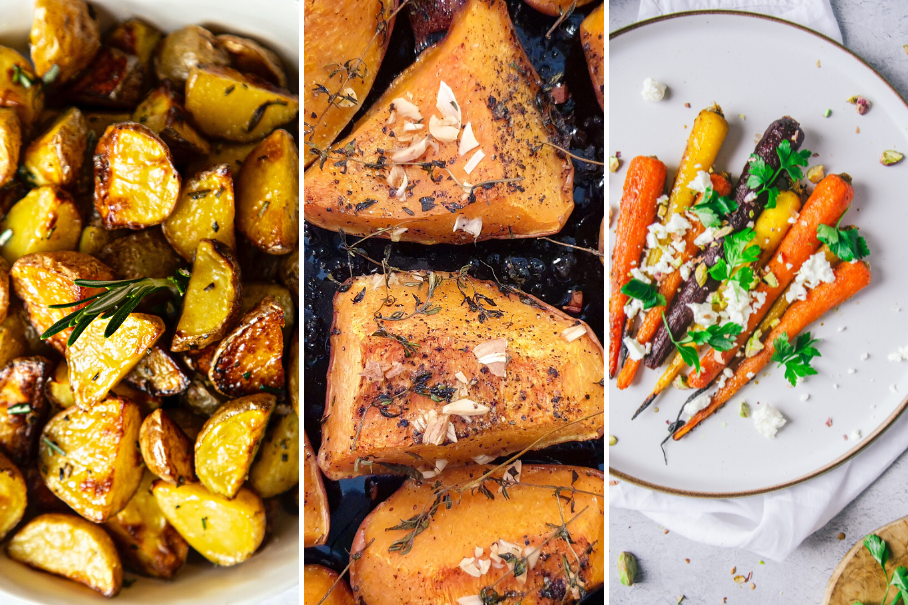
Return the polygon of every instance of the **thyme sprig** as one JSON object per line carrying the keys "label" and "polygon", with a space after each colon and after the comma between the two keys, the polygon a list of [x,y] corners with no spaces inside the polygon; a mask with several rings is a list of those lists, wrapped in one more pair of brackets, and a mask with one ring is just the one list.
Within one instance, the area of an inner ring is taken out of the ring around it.
{"label": "thyme sprig", "polygon": [[365,550],[374,542],[374,537],[361,550],[356,553],[350,553],[350,560],[346,566],[338,575],[334,582],[327,591],[321,598],[316,605],[322,605],[337,586],[354,562],[360,559]]}
{"label": "thyme sprig", "polygon": [[550,142],[546,141],[541,144],[550,146],[572,158],[583,162],[601,166],[605,166],[606,163],[586,158],[576,155],[565,149]]}
{"label": "thyme sprig", "polygon": [[601,258],[604,258],[604,253],[594,249],[579,246],[563,242],[547,237],[540,237],[540,239],[562,246],[586,252]]}
{"label": "thyme sprig", "polygon": [[[422,283],[428,283],[428,290],[425,302],[421,301],[419,297],[414,294],[413,296],[416,302],[413,312],[406,314],[402,311],[397,311],[388,316],[383,316],[380,309],[373,314],[377,322],[382,321],[402,321],[421,314],[428,315],[433,315],[441,311],[443,307],[437,304],[433,304],[432,300],[435,290],[444,280],[442,276],[434,272],[430,272],[427,281]],[[386,275],[386,286],[387,284],[387,273]]]}
{"label": "thyme sprig", "polygon": [[567,10],[563,10],[559,5],[559,17],[545,35],[545,39],[549,39],[552,33],[566,20],[571,16],[577,7],[577,1],[574,0],[568,8]]}

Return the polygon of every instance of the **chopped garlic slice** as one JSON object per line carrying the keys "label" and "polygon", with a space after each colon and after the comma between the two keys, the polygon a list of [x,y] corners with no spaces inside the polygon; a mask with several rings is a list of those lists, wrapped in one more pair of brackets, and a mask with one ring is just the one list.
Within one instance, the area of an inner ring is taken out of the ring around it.
{"label": "chopped garlic slice", "polygon": [[429,141],[429,137],[422,137],[422,138],[409,146],[408,147],[396,150],[391,155],[391,160],[396,163],[404,163],[414,161],[422,156],[426,152]]}
{"label": "chopped garlic slice", "polygon": [[460,371],[459,371],[455,373],[455,378],[460,382],[464,384],[468,384],[470,382],[469,381],[465,375]]}
{"label": "chopped garlic slice", "polygon": [[506,377],[506,372],[507,354],[506,356],[507,339],[503,338],[499,338],[484,342],[474,347],[473,352],[479,362],[480,363],[487,366],[492,374],[499,377]]}
{"label": "chopped garlic slice", "polygon": [[482,227],[482,218],[478,217],[474,219],[469,219],[462,216],[458,216],[455,221],[453,232],[460,230],[467,232],[475,238],[478,238],[481,233]]}
{"label": "chopped garlic slice", "polygon": [[473,401],[469,399],[461,399],[445,405],[442,409],[443,414],[466,416],[478,416],[487,414],[490,410],[490,407]]}
{"label": "chopped garlic slice", "polygon": [[358,103],[358,98],[356,93],[353,88],[347,87],[341,91],[340,99],[337,103],[338,106],[344,108],[355,107]]}
{"label": "chopped garlic slice", "polygon": [[471,458],[477,464],[486,464],[490,462],[496,457],[483,454]]}
{"label": "chopped garlic slice", "polygon": [[406,99],[400,98],[396,98],[392,100],[392,104],[401,118],[409,118],[418,121],[423,119],[423,118],[418,107]]}
{"label": "chopped garlic slice", "polygon": [[483,601],[479,595],[469,595],[471,596],[459,597],[457,600],[458,605],[483,605]]}
{"label": "chopped garlic slice", "polygon": [[395,228],[390,233],[390,238],[392,242],[399,242],[403,233],[407,232],[409,228]]}
{"label": "chopped garlic slice", "polygon": [[563,339],[570,343],[584,335],[587,331],[586,327],[582,325],[576,325],[565,329],[561,334]]}
{"label": "chopped garlic slice", "polygon": [[403,127],[403,130],[406,132],[421,130],[424,128],[424,124],[406,122]]}
{"label": "chopped garlic slice", "polygon": [[485,156],[484,152],[480,149],[473,155],[464,167],[464,170],[469,176],[472,172],[482,160]]}
{"label": "chopped garlic slice", "polygon": [[440,415],[434,410],[430,410],[422,419],[425,426],[425,430],[422,438],[423,444],[442,445],[449,433],[448,429],[449,423],[447,415]]}
{"label": "chopped garlic slice", "polygon": [[459,156],[462,156],[473,149],[479,146],[479,144],[473,132],[472,125],[469,121],[461,134],[459,149]]}
{"label": "chopped garlic slice", "polygon": [[441,80],[437,97],[436,107],[444,117],[452,117],[456,119],[456,126],[459,131],[462,119],[461,109],[455,98],[453,91],[444,81]]}
{"label": "chopped garlic slice", "polygon": [[456,141],[460,131],[456,118],[450,116],[440,119],[433,115],[430,117],[429,126],[429,132],[434,138],[441,142],[448,143]]}
{"label": "chopped garlic slice", "polygon": [[391,197],[402,197],[408,184],[408,180],[406,172],[402,166],[394,165],[388,175],[386,180],[389,185],[397,190],[391,193]]}
{"label": "chopped garlic slice", "polygon": [[471,557],[469,558],[465,558],[460,562],[459,566],[463,571],[471,576],[478,578],[482,575],[478,567],[474,563],[476,557]]}

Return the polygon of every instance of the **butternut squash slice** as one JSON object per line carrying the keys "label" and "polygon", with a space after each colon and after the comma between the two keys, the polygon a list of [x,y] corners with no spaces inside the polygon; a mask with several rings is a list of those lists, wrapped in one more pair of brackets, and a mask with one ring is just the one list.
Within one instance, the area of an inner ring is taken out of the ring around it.
{"label": "butternut squash slice", "polygon": [[605,73],[604,60],[604,2],[586,17],[580,27],[580,37],[588,65],[590,75],[597,99],[600,105],[604,110],[604,77]]}
{"label": "butternut squash slice", "polygon": [[326,493],[321,473],[317,463],[316,455],[306,434],[304,432],[304,475],[303,479],[304,495],[304,548],[312,547],[324,544],[327,540],[330,528],[330,512]]}
{"label": "butternut squash slice", "polygon": [[569,10],[574,4],[576,9],[589,4],[594,0],[525,0],[527,4],[536,10],[544,14],[555,17],[559,17]]}
{"label": "butternut squash slice", "polygon": [[[346,580],[337,581],[338,573],[324,566],[311,564],[304,566],[304,573],[303,586],[304,590],[303,605],[355,605],[355,601]],[[322,598],[331,590],[331,594],[323,602]]]}

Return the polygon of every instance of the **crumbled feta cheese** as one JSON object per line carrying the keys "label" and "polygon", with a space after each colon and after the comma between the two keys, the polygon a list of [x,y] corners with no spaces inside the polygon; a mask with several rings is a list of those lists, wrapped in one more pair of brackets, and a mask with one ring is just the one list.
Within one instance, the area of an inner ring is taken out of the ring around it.
{"label": "crumbled feta cheese", "polygon": [[888,360],[894,362],[900,362],[904,360],[908,360],[908,344],[904,347],[899,347],[897,351],[888,355]]}
{"label": "crumbled feta cheese", "polygon": [[640,281],[647,284],[652,284],[651,279],[642,271],[638,268],[634,267],[629,272],[632,278]]}
{"label": "crumbled feta cheese", "polygon": [[786,269],[791,270],[793,266],[791,263],[786,263]]}
{"label": "crumbled feta cheese", "polygon": [[724,291],[724,299],[727,305],[720,313],[720,319],[722,324],[731,323],[735,323],[741,326],[747,326],[747,322],[751,313],[751,303],[749,294],[740,286],[738,282],[729,282]]}
{"label": "crumbled feta cheese", "polygon": [[832,387],[837,390],[839,387],[839,385],[835,383],[834,384],[833,382]]}
{"label": "crumbled feta cheese", "polygon": [[643,88],[641,92],[643,99],[652,102],[658,102],[662,100],[666,91],[667,86],[654,80],[651,78],[646,78],[643,84]]}
{"label": "crumbled feta cheese", "polygon": [[818,252],[810,257],[804,262],[786,294],[786,299],[789,303],[795,300],[806,300],[807,294],[807,290],[817,287],[820,283],[831,283],[835,281],[835,276],[830,265],[823,252]]}
{"label": "crumbled feta cheese", "polygon": [[769,404],[765,404],[758,409],[753,415],[755,428],[766,438],[775,438],[777,431],[786,424],[786,420],[780,412]]}
{"label": "crumbled feta cheese", "polygon": [[755,376],[756,375],[752,372],[748,372],[746,375],[747,378],[749,379],[753,379]]}
{"label": "crumbled feta cheese", "polygon": [[890,391],[894,393],[898,393],[898,391],[896,385],[893,384],[889,386]]}
{"label": "crumbled feta cheese", "polygon": [[852,374],[856,373],[856,369],[852,368],[849,368],[848,370],[848,374]]}
{"label": "crumbled feta cheese", "polygon": [[734,375],[733,371],[727,367],[723,369],[723,375],[730,378]]}
{"label": "crumbled feta cheese", "polygon": [[633,361],[641,361],[650,351],[651,347],[651,343],[648,343],[644,346],[635,339],[631,337],[625,337],[623,342],[627,348],[629,359]]}
{"label": "crumbled feta cheese", "polygon": [[690,190],[705,193],[706,189],[713,187],[709,173],[701,170],[696,175],[689,183],[688,186]]}
{"label": "crumbled feta cheese", "polygon": [[665,230],[667,234],[678,235],[684,235],[691,227],[691,223],[680,214],[674,214],[665,226]]}
{"label": "crumbled feta cheese", "polygon": [[631,298],[629,298],[628,303],[625,305],[624,310],[628,321],[632,320],[636,316],[638,312],[642,311],[644,304],[642,300]]}
{"label": "crumbled feta cheese", "polygon": [[[671,246],[675,250],[680,253],[686,249],[687,244],[684,239],[679,239],[673,242]],[[677,259],[679,263],[681,259]]]}
{"label": "crumbled feta cheese", "polygon": [[646,239],[647,245],[651,250],[659,247],[660,240],[667,236],[667,231],[664,225],[657,222],[649,225]]}
{"label": "crumbled feta cheese", "polygon": [[869,354],[867,353],[863,353],[861,356],[861,360],[866,360],[869,358]]}
{"label": "crumbled feta cheese", "polygon": [[684,413],[692,417],[698,412],[706,408],[711,403],[712,395],[708,393],[703,393],[688,403],[684,407]]}
{"label": "crumbled feta cheese", "polygon": [[656,199],[657,205],[664,205],[668,203],[669,199],[670,198],[666,195],[664,194],[659,197]]}
{"label": "crumbled feta cheese", "polygon": [[841,326],[836,330],[839,332],[843,332],[846,328],[845,326]]}
{"label": "crumbled feta cheese", "polygon": [[716,239],[716,231],[712,228],[707,228],[694,240],[694,244],[701,248],[705,247],[711,243]]}
{"label": "crumbled feta cheese", "polygon": [[688,303],[687,305],[692,311],[694,316],[693,320],[696,324],[701,325],[705,328],[715,324],[719,318],[718,314],[714,311],[711,304],[707,302],[705,303]]}
{"label": "crumbled feta cheese", "polygon": [[757,197],[757,195],[755,191],[751,191],[749,192],[748,192],[744,199],[744,203],[748,203],[754,201]]}
{"label": "crumbled feta cheese", "polygon": [[805,402],[809,400],[810,396],[808,393],[806,393],[800,396],[800,400],[803,402]]}
{"label": "crumbled feta cheese", "polygon": [[856,429],[854,430],[853,430],[849,437],[851,441],[860,441],[862,438],[862,434],[860,430]]}

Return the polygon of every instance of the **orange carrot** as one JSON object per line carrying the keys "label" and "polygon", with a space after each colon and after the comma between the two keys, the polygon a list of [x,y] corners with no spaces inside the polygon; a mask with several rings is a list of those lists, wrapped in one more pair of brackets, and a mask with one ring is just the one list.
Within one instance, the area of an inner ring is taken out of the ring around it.
{"label": "orange carrot", "polygon": [[766,299],[760,308],[749,316],[748,323],[737,338],[734,347],[720,354],[721,360],[717,359],[712,349],[708,349],[701,362],[700,373],[692,372],[688,377],[688,384],[696,390],[707,386],[733,358],[772,307],[775,301],[785,290],[794,278],[804,262],[818,250],[820,243],[817,237],[817,229],[820,224],[835,225],[852,201],[854,190],[847,175],[829,175],[818,184],[804,206],[797,220],[779,246],[778,252],[765,267],[774,275],[777,285],[771,286],[762,280],[755,292],[766,294]]}
{"label": "orange carrot", "polygon": [[639,156],[630,161],[621,202],[610,276],[611,287],[609,311],[609,376],[613,378],[617,371],[626,318],[624,310],[628,297],[619,291],[628,283],[630,270],[638,265],[644,247],[649,225],[654,221],[657,208],[657,199],[662,195],[665,183],[666,169],[665,164],[653,157]]}
{"label": "orange carrot", "polygon": [[871,270],[866,262],[840,263],[834,270],[835,280],[831,283],[823,283],[808,292],[806,300],[795,302],[786,312],[779,323],[772,331],[768,337],[764,348],[755,356],[742,360],[735,372],[715,394],[707,407],[699,411],[684,425],[674,433],[673,438],[677,441],[721,407],[755,376],[769,364],[775,351],[775,341],[784,333],[791,343],[807,327],[831,309],[843,303],[869,284],[871,280]]}

